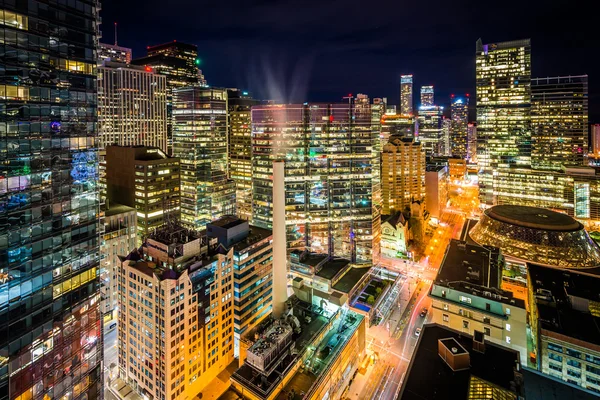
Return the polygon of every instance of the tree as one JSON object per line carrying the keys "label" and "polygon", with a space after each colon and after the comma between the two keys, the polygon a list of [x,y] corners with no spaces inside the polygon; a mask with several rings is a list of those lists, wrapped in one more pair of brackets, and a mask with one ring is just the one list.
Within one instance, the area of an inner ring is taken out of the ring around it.
{"label": "tree", "polygon": [[381,287],[377,287],[376,290],[376,294],[377,296],[381,295],[382,291],[382,288]]}
{"label": "tree", "polygon": [[375,299],[373,295],[369,295],[366,300],[367,304],[372,305],[375,303]]}

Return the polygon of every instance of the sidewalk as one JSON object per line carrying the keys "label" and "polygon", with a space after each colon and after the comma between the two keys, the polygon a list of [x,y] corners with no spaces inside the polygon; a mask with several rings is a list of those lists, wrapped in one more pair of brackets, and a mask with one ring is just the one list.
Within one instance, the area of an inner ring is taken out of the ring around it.
{"label": "sidewalk", "polygon": [[235,371],[238,367],[238,360],[236,359],[231,363],[215,378],[211,381],[201,393],[201,396],[195,396],[193,400],[201,398],[203,400],[216,400],[228,390],[230,385],[230,377]]}

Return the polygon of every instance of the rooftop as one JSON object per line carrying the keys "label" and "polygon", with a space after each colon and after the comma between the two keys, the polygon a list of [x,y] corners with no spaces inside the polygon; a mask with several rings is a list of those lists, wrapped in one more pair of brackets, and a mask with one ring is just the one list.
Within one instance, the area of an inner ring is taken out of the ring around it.
{"label": "rooftop", "polygon": [[475,285],[482,286],[489,288],[499,288],[501,283],[501,271],[503,263],[499,249],[491,247],[485,247],[452,239],[447,247],[445,256],[435,279],[436,283],[447,283],[459,281],[464,281],[469,282]]}
{"label": "rooftop", "polygon": [[331,258],[326,261],[320,268],[316,275],[320,277],[325,279],[330,280],[334,277],[341,271],[349,265],[350,261],[342,258]]}
{"label": "rooftop", "polygon": [[557,212],[547,209],[534,207],[514,205],[498,205],[488,209],[483,213],[492,218],[512,225],[537,229],[553,231],[573,231],[583,229],[583,225],[566,214]]}
{"label": "rooftop", "polygon": [[567,270],[533,264],[528,264],[527,267],[531,289],[535,295],[535,300],[538,312],[538,319],[540,328],[600,346],[600,314],[598,310],[593,308],[593,302],[600,302],[600,276],[583,271]]}
{"label": "rooftop", "polygon": [[238,225],[248,222],[235,216],[227,215],[211,222],[210,223],[211,225],[221,227],[225,229],[228,229]]}
{"label": "rooftop", "polygon": [[336,290],[345,293],[349,293],[356,285],[360,280],[370,269],[369,267],[354,267],[349,269],[333,287]]}
{"label": "rooftop", "polygon": [[108,207],[108,203],[107,202],[107,207],[105,211],[105,216],[108,217],[120,214],[131,212],[136,212],[136,209],[128,206],[112,202],[111,204],[110,202],[110,207]]}
{"label": "rooftop", "polygon": [[582,388],[566,382],[541,373],[537,371],[523,368],[524,388],[524,397],[528,400],[562,400],[566,399],[575,400],[598,400],[598,396],[581,389]]}
{"label": "rooftop", "polygon": [[248,236],[241,240],[237,242],[233,245],[234,252],[239,252],[243,251],[249,247],[267,238],[272,236],[272,230],[250,225],[250,230]]}
{"label": "rooftop", "polygon": [[[403,400],[421,400],[428,399],[445,400],[464,399],[468,398],[470,376],[475,376],[488,382],[505,389],[510,389],[514,378],[514,368],[519,359],[518,352],[486,342],[485,343],[485,354],[473,350],[473,341],[472,337],[436,324],[426,324],[423,328],[417,343],[417,347],[409,365],[399,398]],[[438,354],[438,339],[455,339],[462,348],[470,354],[470,368],[457,371],[453,371]]]}

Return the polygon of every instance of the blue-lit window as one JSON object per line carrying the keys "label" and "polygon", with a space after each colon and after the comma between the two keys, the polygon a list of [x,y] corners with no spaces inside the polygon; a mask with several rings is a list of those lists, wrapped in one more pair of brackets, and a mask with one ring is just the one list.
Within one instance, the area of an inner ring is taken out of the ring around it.
{"label": "blue-lit window", "polygon": [[552,343],[548,343],[547,346],[548,349],[551,350],[561,353],[563,353],[563,347],[559,346],[556,345]]}
{"label": "blue-lit window", "polygon": [[581,378],[581,372],[572,370],[568,368],[567,370],[567,374],[570,376],[578,378]]}
{"label": "blue-lit window", "polygon": [[600,365],[600,358],[598,357],[587,354],[586,355],[585,357],[586,361],[591,362],[595,364]]}
{"label": "blue-lit window", "polygon": [[589,372],[593,373],[600,376],[600,368],[588,365],[586,365],[586,371]]}
{"label": "blue-lit window", "polygon": [[578,351],[567,348],[566,350],[566,354],[572,357],[577,358],[581,358],[582,353]]}
{"label": "blue-lit window", "polygon": [[550,363],[549,364],[549,368],[556,371],[561,372],[562,372],[562,366],[556,365],[558,364]]}
{"label": "blue-lit window", "polygon": [[581,363],[578,361],[568,359],[567,361],[567,365],[578,368],[581,368]]}
{"label": "blue-lit window", "polygon": [[562,356],[560,356],[554,353],[550,352],[549,353],[548,355],[550,359],[558,362],[562,362]]}

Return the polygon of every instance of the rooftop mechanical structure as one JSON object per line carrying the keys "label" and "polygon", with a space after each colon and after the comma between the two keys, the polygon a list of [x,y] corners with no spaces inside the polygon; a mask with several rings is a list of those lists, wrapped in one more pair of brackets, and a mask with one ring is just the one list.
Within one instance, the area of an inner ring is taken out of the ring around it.
{"label": "rooftop mechanical structure", "polygon": [[589,236],[582,224],[566,214],[559,213],[551,210],[527,206],[509,205],[498,205],[485,210],[480,220],[469,233],[471,239],[481,245],[499,247],[505,255],[524,260],[557,267],[575,269],[593,268],[600,266],[600,249]]}

